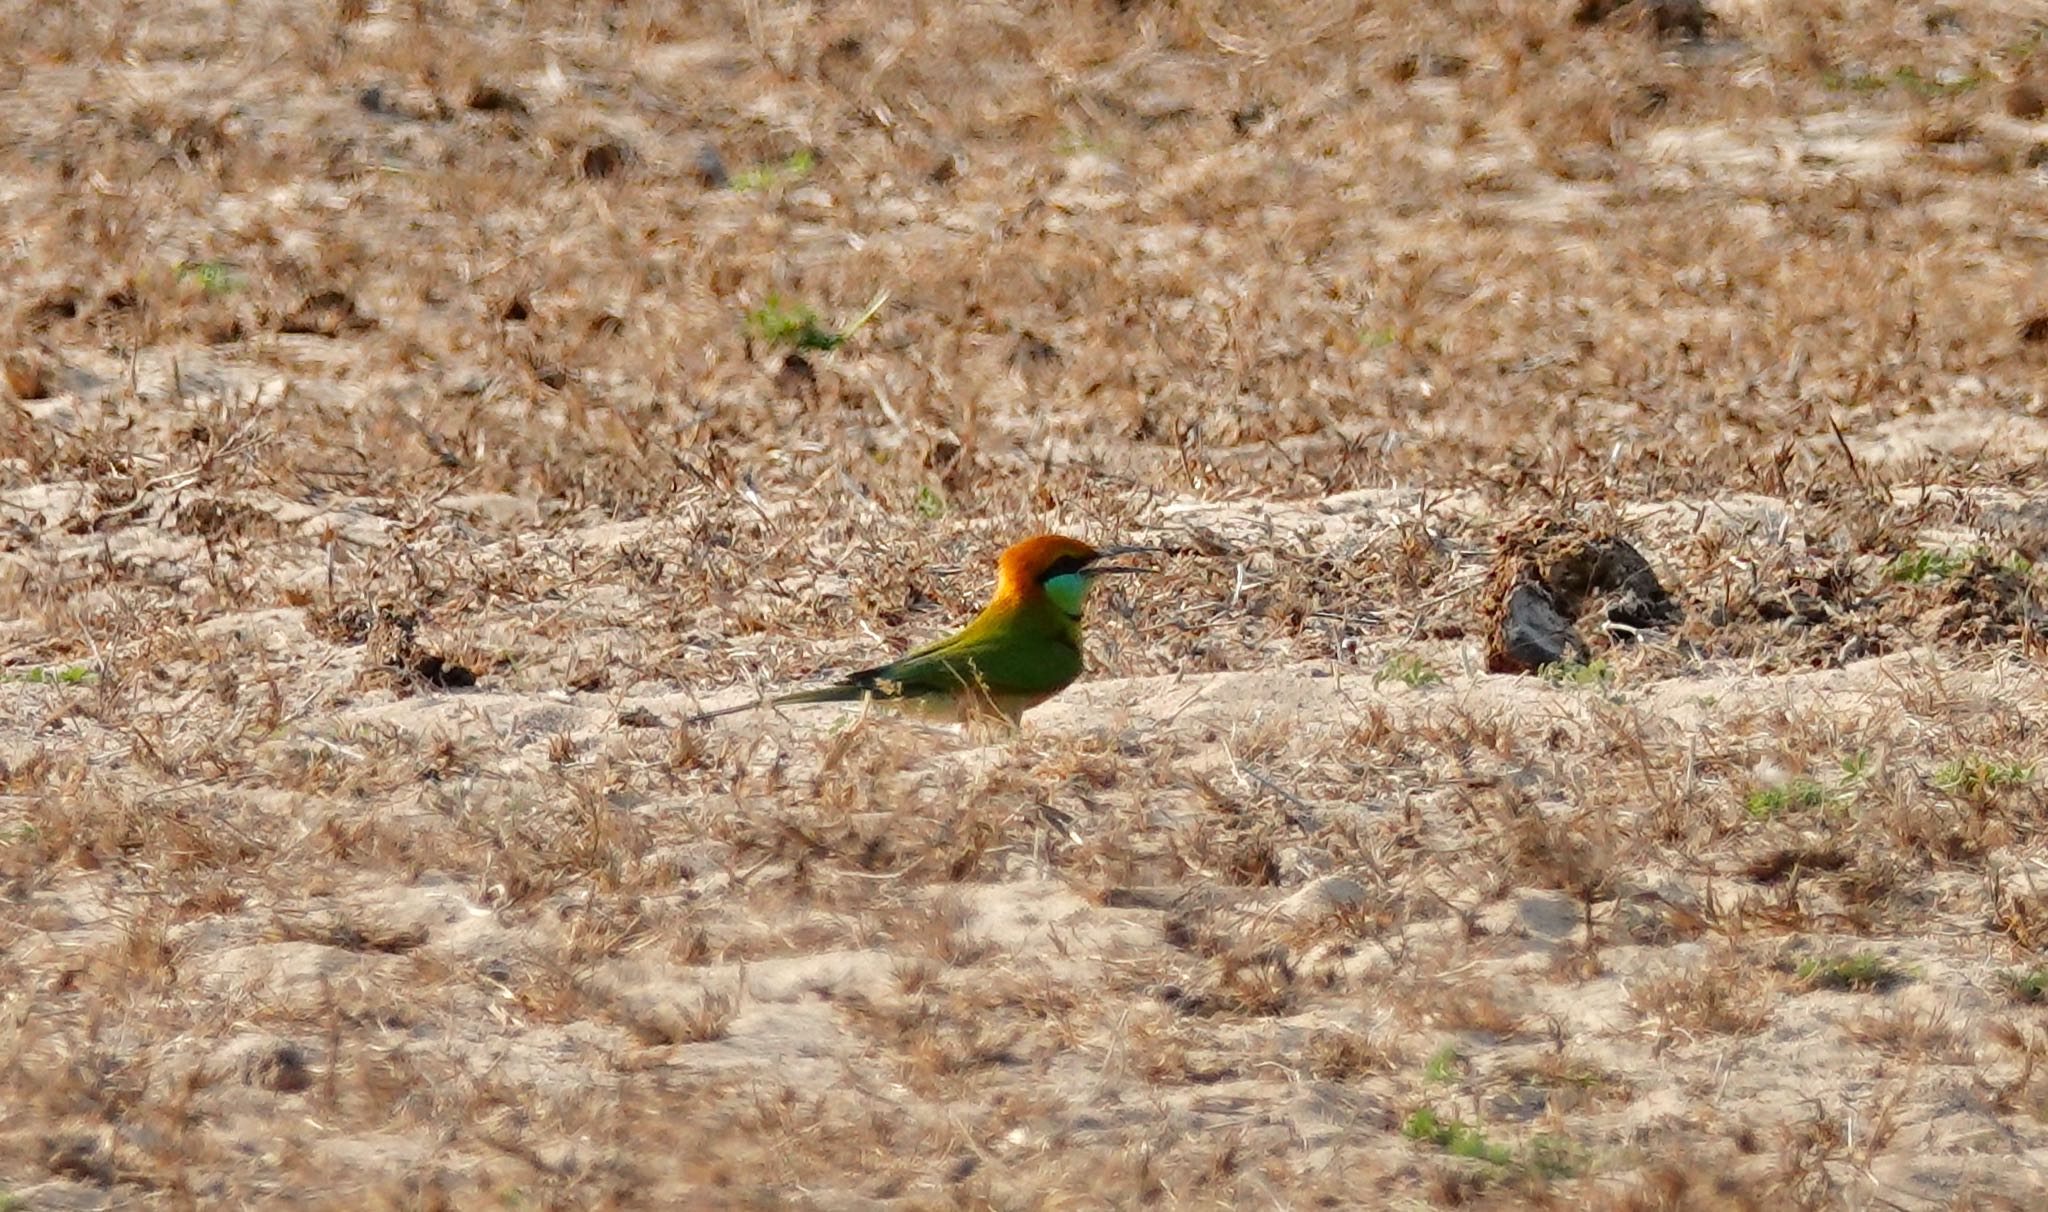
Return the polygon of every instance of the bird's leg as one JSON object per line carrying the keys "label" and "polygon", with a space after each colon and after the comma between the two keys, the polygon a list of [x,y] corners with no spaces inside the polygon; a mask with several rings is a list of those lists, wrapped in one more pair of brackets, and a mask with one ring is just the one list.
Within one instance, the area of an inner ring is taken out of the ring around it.
{"label": "bird's leg", "polygon": [[1018,720],[1005,713],[978,712],[967,716],[963,721],[963,731],[967,740],[976,745],[992,745],[1014,738],[1021,731]]}

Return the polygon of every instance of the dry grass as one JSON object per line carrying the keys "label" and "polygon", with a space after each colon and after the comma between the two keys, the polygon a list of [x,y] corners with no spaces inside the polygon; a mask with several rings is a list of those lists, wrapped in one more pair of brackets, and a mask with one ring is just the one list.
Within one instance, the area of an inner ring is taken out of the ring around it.
{"label": "dry grass", "polygon": [[[2048,27],[2030,3],[1020,3],[384,4],[0,7],[17,40],[1,60],[0,435],[0,1206],[1505,1206],[1703,1208],[2036,1206],[2048,1115],[2038,957],[2048,938],[2040,489],[2047,445]],[[680,730],[669,721],[926,639],[972,610],[1003,542],[1039,527],[1164,546],[1161,572],[1097,603],[1089,680],[996,740],[811,708]],[[1684,606],[1682,622],[1641,636],[1581,618],[1589,660],[1536,677],[1485,674],[1495,568],[1529,534],[1625,535]]]}

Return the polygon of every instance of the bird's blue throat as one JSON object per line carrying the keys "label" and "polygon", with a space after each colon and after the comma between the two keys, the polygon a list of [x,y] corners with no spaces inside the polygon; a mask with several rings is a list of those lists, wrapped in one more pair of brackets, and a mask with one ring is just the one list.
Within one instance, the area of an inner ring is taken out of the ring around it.
{"label": "bird's blue throat", "polygon": [[1049,578],[1043,582],[1043,588],[1049,600],[1068,617],[1076,620],[1080,619],[1091,582],[1084,573],[1075,572]]}

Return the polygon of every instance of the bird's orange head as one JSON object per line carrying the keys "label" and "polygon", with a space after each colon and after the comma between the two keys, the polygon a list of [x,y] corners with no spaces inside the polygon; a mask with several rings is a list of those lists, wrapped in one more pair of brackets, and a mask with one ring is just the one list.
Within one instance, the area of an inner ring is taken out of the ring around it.
{"label": "bird's orange head", "polygon": [[1067,614],[1077,618],[1088,587],[1094,577],[1108,573],[1141,571],[1133,568],[1113,567],[1101,562],[1109,557],[1147,550],[1129,547],[1097,548],[1080,540],[1056,534],[1040,534],[1011,545],[999,558],[995,601],[1020,604],[1039,594],[1051,599]]}

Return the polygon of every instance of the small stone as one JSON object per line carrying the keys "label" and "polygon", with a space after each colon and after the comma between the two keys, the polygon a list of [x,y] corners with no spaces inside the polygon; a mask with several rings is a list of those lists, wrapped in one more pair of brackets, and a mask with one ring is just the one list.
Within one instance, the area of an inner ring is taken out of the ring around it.
{"label": "small stone", "polygon": [[1529,672],[1569,659],[1584,659],[1588,651],[1568,618],[1557,609],[1548,590],[1538,584],[1523,584],[1510,594],[1501,628],[1501,649],[1488,663],[1491,672]]}
{"label": "small stone", "polygon": [[1327,918],[1355,909],[1365,903],[1368,891],[1358,880],[1342,875],[1330,875],[1318,879],[1306,885],[1280,903],[1278,912],[1296,920]]}
{"label": "small stone", "polygon": [[693,160],[693,166],[700,183],[707,189],[721,189],[728,184],[729,174],[723,158],[715,146],[707,143],[699,148]]}

